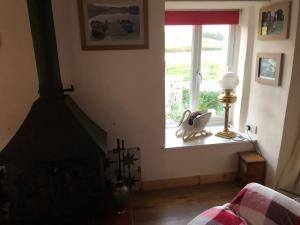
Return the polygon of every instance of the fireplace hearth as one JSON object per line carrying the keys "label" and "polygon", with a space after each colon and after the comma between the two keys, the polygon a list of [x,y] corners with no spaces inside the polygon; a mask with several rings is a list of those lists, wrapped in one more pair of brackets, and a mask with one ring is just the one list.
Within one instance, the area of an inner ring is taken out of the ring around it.
{"label": "fireplace hearth", "polygon": [[0,153],[0,166],[4,166],[5,170],[3,189],[9,196],[10,207],[9,216],[18,224],[41,224],[46,225],[71,224],[80,224],[81,218],[95,214],[100,214],[104,211],[106,190],[104,178],[104,160],[106,149],[106,132],[89,119],[73,100],[70,96],[65,94],[61,80],[52,10],[51,0],[27,0],[31,28],[39,81],[39,98],[34,102],[30,111],[20,128],[4,149]]}

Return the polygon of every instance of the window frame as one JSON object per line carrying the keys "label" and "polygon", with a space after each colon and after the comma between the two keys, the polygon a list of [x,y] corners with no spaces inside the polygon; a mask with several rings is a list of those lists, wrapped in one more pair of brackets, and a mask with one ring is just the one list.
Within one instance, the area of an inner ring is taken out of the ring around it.
{"label": "window frame", "polygon": [[[198,104],[201,91],[202,76],[201,67],[201,62],[202,40],[203,35],[202,30],[203,25],[193,25],[193,33],[191,61],[191,71],[190,94],[190,111],[198,111]],[[234,58],[236,39],[236,25],[228,24],[229,26],[228,48],[227,57],[227,69],[231,70],[235,68]],[[224,120],[224,116],[213,116],[209,121],[208,125],[221,125]],[[229,122],[232,122],[233,113],[230,114]]]}
{"label": "window frame", "polygon": [[[189,110],[194,111],[198,111],[199,104],[199,99],[201,91],[202,74],[201,71],[201,62],[202,40],[202,30],[203,25],[192,25],[193,34],[192,35],[192,50],[191,54],[190,87],[190,95]],[[229,27],[228,47],[227,58],[227,66],[229,70],[235,71],[237,67],[235,58],[237,39],[236,41],[237,35],[237,28],[238,24],[221,24],[224,25],[228,25]],[[215,116],[211,118],[209,122],[208,121],[208,126],[218,126],[224,124],[224,116]],[[232,123],[233,117],[233,106],[229,115],[229,123]],[[165,128],[169,128],[173,127],[172,125]]]}

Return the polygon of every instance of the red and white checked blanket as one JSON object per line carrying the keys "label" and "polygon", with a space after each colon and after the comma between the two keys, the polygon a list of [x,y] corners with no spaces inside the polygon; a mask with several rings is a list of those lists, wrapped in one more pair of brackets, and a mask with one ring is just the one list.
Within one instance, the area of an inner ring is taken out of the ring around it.
{"label": "red and white checked blanket", "polygon": [[244,187],[235,197],[231,202],[221,206],[214,207],[202,213],[191,221],[188,225],[300,225],[300,203],[297,202],[273,190],[259,184],[251,183]]}

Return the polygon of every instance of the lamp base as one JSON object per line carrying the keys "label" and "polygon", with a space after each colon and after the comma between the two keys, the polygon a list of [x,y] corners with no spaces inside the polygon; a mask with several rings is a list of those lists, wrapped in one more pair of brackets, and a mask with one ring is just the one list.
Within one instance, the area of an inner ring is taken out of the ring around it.
{"label": "lamp base", "polygon": [[226,131],[228,132],[223,131],[222,132],[218,132],[216,135],[216,136],[224,138],[231,139],[236,137],[236,133],[231,131]]}

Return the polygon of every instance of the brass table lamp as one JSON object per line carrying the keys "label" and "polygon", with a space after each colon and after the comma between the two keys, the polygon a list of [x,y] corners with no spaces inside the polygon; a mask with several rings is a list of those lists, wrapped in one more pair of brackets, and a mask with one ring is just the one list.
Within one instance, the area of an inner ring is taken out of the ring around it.
{"label": "brass table lamp", "polygon": [[237,98],[234,93],[234,89],[235,89],[239,82],[238,76],[235,73],[231,72],[226,72],[222,77],[220,81],[220,85],[224,92],[218,97],[220,102],[223,103],[225,112],[224,119],[224,130],[220,132],[217,133],[216,136],[229,139],[236,137],[236,133],[232,131],[229,130],[229,110],[232,104],[236,102]]}

